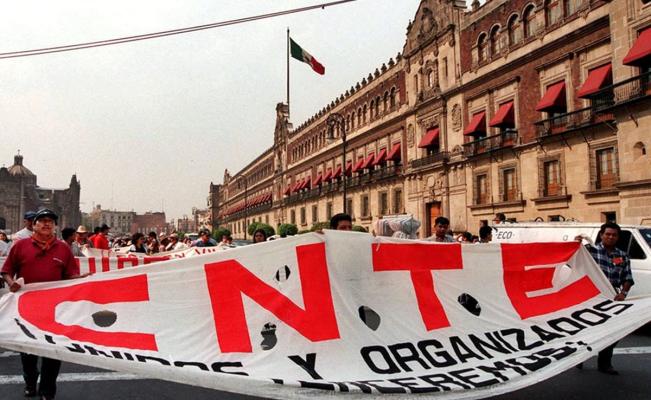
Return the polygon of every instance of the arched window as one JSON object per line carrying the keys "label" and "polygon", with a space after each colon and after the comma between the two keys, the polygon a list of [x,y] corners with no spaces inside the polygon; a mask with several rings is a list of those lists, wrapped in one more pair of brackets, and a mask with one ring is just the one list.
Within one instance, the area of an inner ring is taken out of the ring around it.
{"label": "arched window", "polygon": [[352,115],[348,114],[346,119],[346,123],[347,131],[350,131],[351,129],[351,116]]}
{"label": "arched window", "polygon": [[487,48],[488,50],[487,41],[487,37],[485,33],[481,33],[478,38],[477,44],[478,58],[478,62],[481,62],[480,63],[484,61],[488,58],[487,55]]}
{"label": "arched window", "polygon": [[383,110],[385,113],[389,110],[388,109],[389,93],[388,91],[384,93],[383,102]]}
{"label": "arched window", "polygon": [[375,110],[376,116],[379,116],[380,112],[380,105],[381,99],[378,95],[375,100]]}
{"label": "arched window", "polygon": [[353,110],[351,121],[351,130],[354,129],[355,129],[355,122],[356,114]]}
{"label": "arched window", "polygon": [[376,109],[375,108],[375,104],[376,106],[375,100],[371,100],[370,106],[370,110],[371,118],[376,118],[378,117],[378,113]]}
{"label": "arched window", "polygon": [[501,45],[500,40],[501,42],[500,26],[495,26],[491,29],[490,36],[490,53],[493,57],[497,55],[498,55],[501,50]]}
{"label": "arched window", "polygon": [[521,27],[519,20],[518,15],[514,14],[510,18],[508,22],[508,28],[509,46],[513,46],[520,42],[522,37]]}
{"label": "arched window", "polygon": [[390,106],[392,110],[396,105],[396,90],[394,86],[391,90],[390,95]]}
{"label": "arched window", "polygon": [[358,109],[357,124],[357,125],[359,128],[362,124],[362,109],[360,106]]}
{"label": "arched window", "polygon": [[367,112],[368,114],[367,106],[368,105],[364,104],[363,109],[363,123],[365,124],[367,121]]}
{"label": "arched window", "polygon": [[427,79],[428,87],[431,88],[433,87],[434,83],[434,79],[433,72],[432,70],[428,70],[427,73]]}
{"label": "arched window", "polygon": [[561,0],[545,0],[544,6],[545,12],[545,20],[546,26],[550,26],[554,24],[559,21],[562,17],[562,13]]}
{"label": "arched window", "polygon": [[524,38],[528,38],[533,36],[536,32],[534,5],[529,5],[524,11],[522,17],[523,28],[524,34]]}

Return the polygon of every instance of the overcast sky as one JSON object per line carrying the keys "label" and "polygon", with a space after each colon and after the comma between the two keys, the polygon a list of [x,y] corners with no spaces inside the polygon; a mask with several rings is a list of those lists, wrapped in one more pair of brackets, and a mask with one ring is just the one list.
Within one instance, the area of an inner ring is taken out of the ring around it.
{"label": "overcast sky", "polygon": [[[142,212],[165,210],[169,219],[191,214],[191,207],[205,208],[210,182],[221,183],[225,167],[234,173],[272,145],[276,103],[285,100],[286,28],[290,27],[294,39],[327,67],[325,76],[316,75],[308,66],[292,60],[292,121],[295,127],[403,49],[407,24],[414,16],[420,0],[361,0],[343,5],[284,17],[170,37],[101,48],[32,57],[0,60],[0,163],[9,167],[18,148],[24,156],[24,164],[37,175],[40,187],[66,188],[73,173],[81,180],[81,211],[88,211],[98,203],[104,208]],[[114,0],[108,3],[76,0],[39,1],[25,0],[6,3],[0,15],[0,53],[105,39],[209,23],[327,2],[327,0],[218,0]]]}

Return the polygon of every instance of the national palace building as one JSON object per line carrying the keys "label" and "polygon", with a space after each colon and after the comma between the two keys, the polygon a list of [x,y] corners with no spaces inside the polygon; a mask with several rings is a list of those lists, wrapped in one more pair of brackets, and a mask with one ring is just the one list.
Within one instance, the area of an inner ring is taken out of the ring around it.
{"label": "national palace building", "polygon": [[468,10],[464,1],[422,0],[408,27],[403,51],[386,62],[296,128],[289,124],[286,105],[278,104],[273,146],[235,174],[225,171],[222,184],[211,184],[209,201],[214,225],[228,226],[236,237],[244,237],[245,222],[261,221],[269,224],[292,223],[305,230],[343,210],[345,185],[346,209],[354,218],[354,224],[370,228],[373,221],[386,215],[408,213],[423,222],[420,237],[431,235],[433,220],[441,214],[450,218],[452,230],[477,232],[480,222],[500,212],[518,221],[606,221],[636,224],[651,222],[651,159],[646,148],[651,141],[651,0],[488,0],[481,6],[476,0]]}

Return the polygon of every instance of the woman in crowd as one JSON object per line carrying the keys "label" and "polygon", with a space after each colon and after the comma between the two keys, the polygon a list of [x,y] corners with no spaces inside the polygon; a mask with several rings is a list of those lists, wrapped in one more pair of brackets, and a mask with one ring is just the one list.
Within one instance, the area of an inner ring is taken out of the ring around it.
{"label": "woman in crowd", "polygon": [[136,233],[132,235],[131,244],[132,242],[132,244],[129,249],[129,253],[143,253],[143,255],[147,255],[147,249],[145,245],[145,236],[141,233]]}
{"label": "woman in crowd", "polygon": [[254,233],[253,238],[253,242],[254,244],[257,243],[265,242],[267,239],[266,232],[262,229],[257,229]]}

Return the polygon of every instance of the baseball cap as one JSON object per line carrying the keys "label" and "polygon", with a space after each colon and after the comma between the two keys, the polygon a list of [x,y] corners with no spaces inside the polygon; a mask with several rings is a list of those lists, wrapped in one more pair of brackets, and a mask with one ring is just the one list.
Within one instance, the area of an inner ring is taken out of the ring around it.
{"label": "baseball cap", "polygon": [[57,214],[50,210],[44,208],[35,213],[34,218],[33,217],[34,221],[35,222],[42,218],[51,218],[55,223],[59,220]]}
{"label": "baseball cap", "polygon": [[24,218],[26,220],[33,220],[37,213],[33,211],[27,211],[26,213],[25,211]]}

